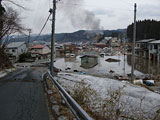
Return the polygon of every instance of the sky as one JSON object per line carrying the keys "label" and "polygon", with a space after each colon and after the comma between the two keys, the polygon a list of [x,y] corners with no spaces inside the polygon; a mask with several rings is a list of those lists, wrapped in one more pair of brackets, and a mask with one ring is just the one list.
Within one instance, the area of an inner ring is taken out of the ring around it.
{"label": "sky", "polygon": [[[83,30],[102,29],[108,30],[119,29],[127,28],[127,26],[133,22],[134,8],[134,3],[137,3],[137,20],[151,19],[160,20],[160,0],[62,0],[58,0],[57,4],[56,15],[56,30],[55,28],[56,33],[60,33],[64,32],[67,33],[72,32],[83,29]],[[32,29],[32,33],[35,34],[39,33],[47,18],[49,14],[49,9],[52,8],[52,0],[12,0],[23,6],[28,10],[24,10],[13,5],[10,5],[19,12],[22,19],[22,24],[27,28],[28,28]],[[51,19],[50,19],[42,33],[43,34],[47,34],[51,33]],[[9,5],[10,4],[4,1],[3,3],[7,5]]]}

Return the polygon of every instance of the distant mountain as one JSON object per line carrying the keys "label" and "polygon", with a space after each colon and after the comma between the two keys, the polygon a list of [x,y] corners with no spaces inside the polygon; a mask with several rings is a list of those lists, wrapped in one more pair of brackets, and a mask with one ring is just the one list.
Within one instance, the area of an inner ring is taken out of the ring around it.
{"label": "distant mountain", "polygon": [[[93,41],[93,40],[97,35],[110,36],[122,34],[126,32],[126,29],[120,29],[116,30],[81,30],[71,33],[61,33],[55,34],[55,41],[58,43],[72,42],[75,43],[80,42],[84,42]],[[37,41],[41,41],[50,42],[51,40],[51,34],[45,34],[47,35],[42,35],[38,37],[35,35],[31,35],[30,40],[30,42]],[[10,42],[14,42],[23,41],[27,42],[28,40],[28,36],[26,36],[22,35],[24,36],[20,36],[10,37],[9,43]]]}

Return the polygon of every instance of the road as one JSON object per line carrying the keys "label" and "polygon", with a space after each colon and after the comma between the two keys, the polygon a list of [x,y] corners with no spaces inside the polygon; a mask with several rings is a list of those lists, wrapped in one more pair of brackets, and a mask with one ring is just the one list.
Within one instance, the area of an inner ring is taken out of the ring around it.
{"label": "road", "polygon": [[0,120],[49,120],[49,115],[45,97],[43,85],[42,80],[42,73],[43,73],[48,70],[44,68],[22,68],[24,69],[20,69],[6,76],[7,77],[0,78]]}

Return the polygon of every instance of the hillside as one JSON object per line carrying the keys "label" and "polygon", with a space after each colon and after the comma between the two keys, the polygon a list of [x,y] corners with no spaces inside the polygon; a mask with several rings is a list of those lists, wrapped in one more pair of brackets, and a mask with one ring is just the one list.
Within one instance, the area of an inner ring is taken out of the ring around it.
{"label": "hillside", "polygon": [[[71,33],[61,33],[55,34],[55,41],[58,43],[72,42],[77,43],[75,42],[92,41],[95,37],[95,36],[100,34],[106,36],[111,36],[116,34],[116,35],[125,33],[126,31],[126,29],[121,29],[117,30],[89,30],[91,31],[87,30],[81,30]],[[47,35],[40,35],[42,36],[38,37],[38,39],[36,35],[31,35],[31,39],[30,42],[37,41],[41,41],[50,42],[51,38],[51,35],[49,34],[45,34]],[[14,36],[16,37],[11,37],[9,42],[25,41],[28,41],[28,36]]]}
{"label": "hillside", "polygon": [[11,62],[10,61],[8,57],[0,47],[0,71],[6,69],[13,67]]}

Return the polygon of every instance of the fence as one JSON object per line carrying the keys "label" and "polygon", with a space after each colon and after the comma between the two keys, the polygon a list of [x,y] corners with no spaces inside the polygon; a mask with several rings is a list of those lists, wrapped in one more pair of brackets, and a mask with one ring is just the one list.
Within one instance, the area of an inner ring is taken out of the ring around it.
{"label": "fence", "polygon": [[65,102],[68,107],[72,112],[77,119],[80,120],[92,120],[92,119],[81,107],[67,92],[66,91],[54,78],[49,71],[48,73],[55,87]]}

